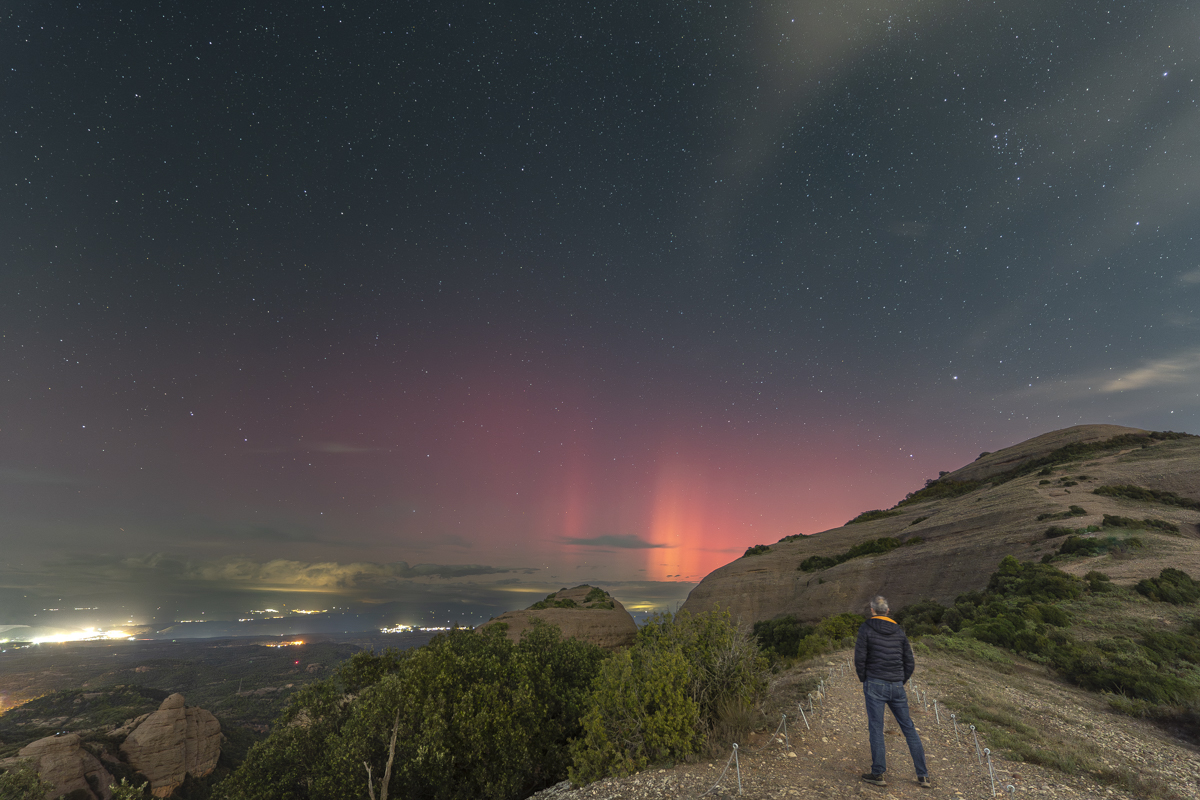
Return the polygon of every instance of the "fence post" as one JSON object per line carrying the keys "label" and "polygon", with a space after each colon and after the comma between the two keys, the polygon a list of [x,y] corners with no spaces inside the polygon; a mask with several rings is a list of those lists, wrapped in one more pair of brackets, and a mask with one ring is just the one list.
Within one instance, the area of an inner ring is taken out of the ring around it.
{"label": "fence post", "polygon": [[742,785],[740,771],[740,763],[738,759],[738,746],[735,742],[733,745],[735,768],[737,774],[738,788],[738,794],[742,795]]}

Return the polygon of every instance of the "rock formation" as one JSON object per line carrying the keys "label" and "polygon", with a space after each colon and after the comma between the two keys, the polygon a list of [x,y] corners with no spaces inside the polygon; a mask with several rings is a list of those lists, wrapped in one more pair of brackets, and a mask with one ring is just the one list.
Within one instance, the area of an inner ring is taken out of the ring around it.
{"label": "rock formation", "polygon": [[184,780],[185,776],[204,777],[215,769],[219,755],[221,735],[219,721],[209,712],[200,708],[187,708],[182,694],[173,694],[164,700],[158,711],[149,714],[136,725],[121,746],[121,750],[133,767],[149,779],[153,796],[168,797]]}
{"label": "rock formation", "polygon": [[[982,483],[967,494],[919,501],[894,509],[896,515],[856,523],[809,536],[787,537],[760,554],[744,556],[708,574],[692,591],[683,607],[695,614],[720,605],[744,625],[788,614],[808,623],[842,612],[862,613],[867,599],[878,592],[888,597],[894,610],[929,597],[945,604],[964,592],[983,588],[1005,554],[1030,562],[1056,550],[1063,540],[1044,537],[1049,525],[1067,525],[1076,528],[1102,524],[1105,513],[1139,519],[1153,517],[1178,525],[1180,534],[1140,530],[1137,535],[1149,545],[1135,557],[1099,556],[1062,564],[1059,568],[1081,575],[1093,569],[1107,573],[1115,581],[1132,583],[1172,566],[1200,576],[1200,512],[1175,506],[1096,495],[1092,490],[1102,485],[1135,485],[1200,500],[1200,438],[1167,440],[1153,439],[1055,464],[1050,475],[1031,473],[991,484],[988,479],[1071,444],[1104,441],[1124,434],[1145,435],[1145,430],[1108,425],[1085,425],[1052,432],[982,457],[940,480]],[[858,557],[815,571],[802,571],[799,564],[811,556],[836,557],[855,545],[884,537],[912,543],[883,554]],[[1071,517],[1071,506],[1084,509],[1085,514]]]}
{"label": "rock formation", "polygon": [[[81,737],[75,734],[62,734],[37,740],[18,750],[18,759],[5,759],[5,765],[27,758],[32,760],[42,780],[53,785],[53,790],[46,795],[47,800],[72,792],[80,790],[87,792],[87,796],[99,800],[111,800],[110,786],[116,781],[97,758],[81,746]],[[91,786],[89,776],[99,790],[98,796]]]}
{"label": "rock formation", "polygon": [[590,642],[610,650],[629,646],[633,643],[637,630],[636,623],[619,601],[596,587],[583,585],[568,589],[564,589],[524,610],[509,611],[483,625],[479,629],[502,622],[508,625],[507,634],[510,639],[519,641],[521,634],[534,625],[534,620],[539,619],[559,627],[564,637],[571,637]]}

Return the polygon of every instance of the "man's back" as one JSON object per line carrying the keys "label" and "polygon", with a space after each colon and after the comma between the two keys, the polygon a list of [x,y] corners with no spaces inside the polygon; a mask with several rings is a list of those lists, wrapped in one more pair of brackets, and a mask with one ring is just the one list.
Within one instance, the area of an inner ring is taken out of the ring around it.
{"label": "man's back", "polygon": [[855,651],[855,667],[860,681],[872,679],[890,682],[906,683],[913,671],[915,666],[911,647],[902,628],[892,620],[880,617],[871,617],[859,628]]}

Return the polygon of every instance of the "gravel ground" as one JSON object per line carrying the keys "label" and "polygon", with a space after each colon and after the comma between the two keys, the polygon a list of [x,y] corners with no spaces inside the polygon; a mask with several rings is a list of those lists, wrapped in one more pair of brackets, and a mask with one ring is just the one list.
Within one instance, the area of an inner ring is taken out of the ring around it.
{"label": "gravel ground", "polygon": [[[914,686],[930,702],[927,710],[910,683],[910,707],[924,743],[933,789],[918,787],[904,740],[888,711],[885,726],[889,769],[886,788],[867,784],[859,777],[871,767],[861,686],[850,670],[842,669],[847,654],[840,654],[820,668],[826,680],[827,696],[815,704],[808,730],[793,705],[787,720],[787,742],[767,730],[750,735],[737,752],[742,785],[728,757],[648,770],[622,779],[608,779],[575,789],[565,782],[532,796],[538,800],[657,800],[711,797],[756,800],[796,798],[978,798],[1005,797],[1131,799],[1145,796],[1097,782],[1092,775],[1070,775],[1035,765],[1008,761],[992,752],[995,795],[985,755],[982,766],[969,730],[960,724],[958,740],[944,706],[939,707],[940,725],[933,704],[934,698],[957,700],[973,681],[961,663],[937,655],[919,660]],[[1026,688],[998,685],[1004,701],[1022,710],[1048,740],[1061,735],[1063,743],[1081,739],[1098,746],[1101,766],[1132,769],[1156,782],[1165,795],[1187,800],[1200,797],[1200,752],[1147,724],[1107,712],[1097,697],[1046,678],[1018,681]],[[988,748],[990,743],[980,736],[979,748]]]}

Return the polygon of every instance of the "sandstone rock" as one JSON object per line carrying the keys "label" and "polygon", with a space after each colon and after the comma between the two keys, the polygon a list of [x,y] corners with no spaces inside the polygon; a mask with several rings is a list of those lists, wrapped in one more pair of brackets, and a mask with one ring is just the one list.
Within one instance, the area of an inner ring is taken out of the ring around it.
{"label": "sandstone rock", "polygon": [[121,747],[130,764],[149,779],[153,796],[168,797],[183,781],[186,776],[203,777],[215,770],[220,748],[220,725],[211,713],[203,709],[186,707],[183,695],[173,694],[163,701],[158,711],[152,713],[132,730]]}
{"label": "sandstone rock", "polygon": [[[1061,569],[1081,575],[1093,569],[1108,573],[1114,580],[1134,582],[1172,566],[1193,574],[1200,572],[1200,542],[1196,533],[1200,512],[1095,495],[1092,490],[1102,484],[1131,484],[1196,498],[1200,480],[1200,438],[1148,443],[1149,448],[1087,457],[1071,466],[1069,476],[1079,483],[1068,493],[1059,485],[1065,465],[1055,467],[1053,483],[1041,484],[1042,477],[1032,473],[998,485],[986,484],[968,494],[922,502],[896,509],[900,514],[772,544],[767,552],[738,559],[710,573],[693,589],[682,608],[698,614],[719,605],[743,626],[788,614],[808,623],[842,612],[862,613],[867,599],[876,593],[887,596],[894,611],[929,597],[946,605],[963,592],[983,588],[1005,554],[1030,562],[1055,551],[1062,541],[1046,540],[1045,529],[1055,523],[1037,519],[1039,514],[1065,512],[1072,503],[1086,508],[1087,516],[1070,518],[1072,528],[1102,523],[1104,514],[1162,518],[1180,526],[1178,537],[1146,531],[1137,535],[1156,544],[1134,557],[1099,556],[1062,564]],[[1144,430],[1119,426],[1087,425],[1051,432],[994,453],[945,476],[954,480],[982,480],[1074,442],[1091,442]],[[851,559],[833,567],[806,573],[798,568],[808,556],[839,556],[855,545],[883,537],[922,541],[881,554]]]}
{"label": "sandstone rock", "polygon": [[[585,600],[596,588],[589,585],[583,585],[559,591],[548,602],[552,607],[527,609],[507,612],[479,627],[479,629],[502,622],[508,625],[507,636],[515,641],[539,619],[558,626],[564,637],[571,637],[590,642],[610,650],[630,646],[636,637],[637,627],[632,617],[619,601],[607,595],[602,600],[589,603]],[[569,607],[552,606],[556,603]]]}
{"label": "sandstone rock", "polygon": [[[81,747],[81,738],[74,733],[38,739],[17,752],[20,759],[28,758],[33,761],[41,778],[54,786],[53,790],[46,795],[47,799],[78,790],[87,791],[87,796],[101,800],[111,800],[110,785],[115,781],[97,757]],[[88,781],[89,775],[100,789],[99,797],[93,792]]]}

